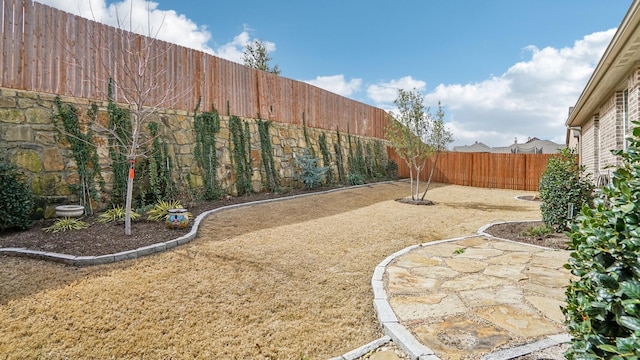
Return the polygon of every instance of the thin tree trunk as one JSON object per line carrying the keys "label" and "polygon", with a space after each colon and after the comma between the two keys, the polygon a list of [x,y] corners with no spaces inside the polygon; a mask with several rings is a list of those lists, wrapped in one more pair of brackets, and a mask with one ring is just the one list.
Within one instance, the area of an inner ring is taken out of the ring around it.
{"label": "thin tree trunk", "polygon": [[430,172],[430,173],[426,186],[426,188],[420,200],[423,201],[429,188],[431,183],[433,174],[435,169],[440,152],[438,152],[440,151],[436,152],[436,156]]}
{"label": "thin tree trunk", "polygon": [[414,196],[413,183],[414,179],[413,178],[413,168],[412,164],[408,164],[410,163],[406,164],[409,166],[410,174],[410,191],[411,199],[414,200]]}
{"label": "thin tree trunk", "polygon": [[[125,235],[132,235],[131,226],[131,209],[132,203],[133,181],[133,177],[129,176],[127,183],[127,189],[125,209]],[[129,170],[133,172],[133,169]]]}
{"label": "thin tree trunk", "polygon": [[420,168],[419,168],[416,163],[416,184],[415,193],[415,197],[412,196],[412,200],[417,200],[419,195],[420,176]]}

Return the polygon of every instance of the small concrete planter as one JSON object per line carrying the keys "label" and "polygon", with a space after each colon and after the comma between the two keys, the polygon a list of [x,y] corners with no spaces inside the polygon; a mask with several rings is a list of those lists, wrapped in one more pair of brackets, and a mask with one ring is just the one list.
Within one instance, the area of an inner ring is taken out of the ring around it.
{"label": "small concrete planter", "polygon": [[57,217],[79,217],[83,215],[84,213],[84,207],[79,205],[60,205],[55,208]]}

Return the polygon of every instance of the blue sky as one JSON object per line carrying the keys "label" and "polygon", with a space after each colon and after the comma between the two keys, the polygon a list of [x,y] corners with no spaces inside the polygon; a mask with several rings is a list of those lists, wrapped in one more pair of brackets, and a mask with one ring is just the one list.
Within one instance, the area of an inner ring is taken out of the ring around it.
{"label": "blue sky", "polygon": [[533,137],[564,143],[565,133],[564,123],[570,106],[574,105],[606,47],[633,0],[433,0],[359,1],[353,0],[297,1],[271,0],[218,1],[162,0],[151,2],[140,0],[111,1],[99,0],[35,0],[54,7],[113,25],[116,7],[119,15],[132,13],[134,21],[150,20],[158,26],[164,20],[158,37],[241,63],[243,47],[254,39],[260,39],[268,45],[273,64],[279,66],[282,76],[310,83],[350,98],[391,111],[398,87],[408,90],[416,88],[425,96],[425,105],[435,109],[439,101],[445,106],[446,120],[456,139],[453,145],[468,145],[478,141],[491,146],[504,146]]}

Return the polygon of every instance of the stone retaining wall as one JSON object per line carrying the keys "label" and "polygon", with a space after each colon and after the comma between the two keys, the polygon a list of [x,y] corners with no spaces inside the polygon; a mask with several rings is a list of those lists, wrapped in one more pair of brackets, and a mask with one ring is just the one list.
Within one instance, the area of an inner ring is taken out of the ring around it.
{"label": "stone retaining wall", "polygon": [[[14,163],[25,172],[45,217],[51,216],[55,205],[65,203],[77,203],[77,195],[70,192],[69,185],[79,183],[77,168],[71,151],[62,134],[56,129],[52,120],[57,111],[54,101],[56,95],[0,88],[0,149],[5,159]],[[169,153],[174,163],[173,175],[176,182],[192,189],[203,187],[202,175],[194,156],[195,138],[193,113],[169,110],[156,115],[162,140],[167,141]],[[283,123],[272,122],[269,129],[273,151],[274,163],[282,187],[287,188],[299,186],[295,180],[296,169],[294,156],[301,154],[306,146],[303,128]],[[228,116],[221,116],[221,129],[216,139],[218,159],[218,178],[223,189],[230,194],[235,194],[235,172],[232,166]],[[260,139],[256,119],[242,119],[249,123],[251,138],[251,152],[253,171],[253,189],[257,192],[263,191]],[[106,134],[97,132],[94,136],[102,174],[108,191],[113,177]],[[308,138],[318,157],[322,158],[318,142],[319,136],[324,132],[333,159],[335,160],[334,145],[337,141],[336,131],[307,128]],[[84,117],[92,102],[85,99],[61,97],[62,102],[75,105]],[[97,121],[103,124],[107,122],[106,103],[94,102],[99,108]],[[344,167],[348,157],[347,132],[341,133]],[[364,145],[382,141],[374,138],[357,137]],[[335,162],[332,166],[337,175]],[[103,200],[109,195],[101,194]]]}

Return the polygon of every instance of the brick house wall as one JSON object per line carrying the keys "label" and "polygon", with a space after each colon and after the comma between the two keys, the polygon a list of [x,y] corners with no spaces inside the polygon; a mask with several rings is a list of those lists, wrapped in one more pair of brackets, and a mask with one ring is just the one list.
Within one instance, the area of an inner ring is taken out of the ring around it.
{"label": "brick house wall", "polygon": [[640,98],[640,67],[636,67],[626,79],[626,89],[614,92],[609,98],[602,100],[598,113],[582,125],[579,146],[580,162],[585,168],[586,172],[592,175],[593,179],[597,183],[601,176],[609,178],[614,168],[620,165],[620,160],[613,154],[611,150],[625,149],[627,145],[626,137],[632,136],[633,120],[639,120]]}

